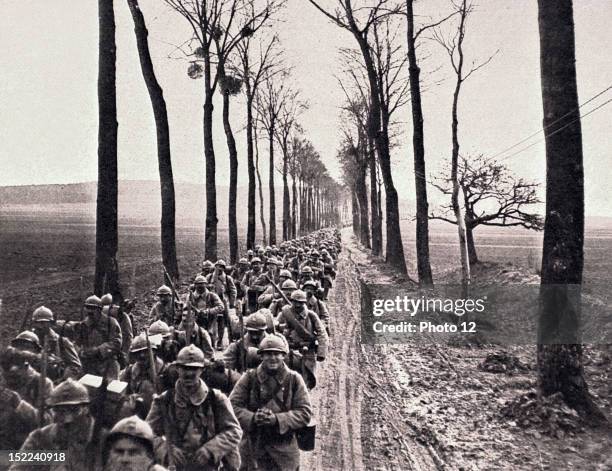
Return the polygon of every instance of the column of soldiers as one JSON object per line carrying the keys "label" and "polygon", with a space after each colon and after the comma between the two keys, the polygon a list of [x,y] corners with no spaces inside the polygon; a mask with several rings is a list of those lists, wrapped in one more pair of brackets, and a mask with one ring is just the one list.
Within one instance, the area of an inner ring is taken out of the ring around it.
{"label": "column of soldiers", "polygon": [[[179,293],[169,280],[156,291],[157,300],[147,316],[132,318],[130,302],[115,305],[111,295],[86,297],[79,321],[61,321],[44,305],[32,313],[29,329],[19,333],[0,357],[4,382],[0,392],[5,406],[0,414],[0,439],[4,449],[64,451],[64,461],[48,465],[46,469],[139,470],[298,470],[301,450],[310,450],[315,445],[309,390],[316,386],[316,364],[325,360],[330,332],[330,314],[325,302],[336,274],[336,261],[340,250],[339,231],[326,229],[276,246],[256,247],[233,268],[221,260],[205,262],[184,293]],[[10,469],[45,469],[26,463],[13,463]]]}

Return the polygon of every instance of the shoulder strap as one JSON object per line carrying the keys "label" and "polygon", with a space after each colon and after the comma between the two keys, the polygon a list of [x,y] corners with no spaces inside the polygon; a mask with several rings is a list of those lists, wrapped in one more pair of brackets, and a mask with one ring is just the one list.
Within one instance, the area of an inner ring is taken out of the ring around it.
{"label": "shoulder strap", "polygon": [[[314,340],[315,336],[311,333],[307,331],[305,327],[298,322],[291,309],[287,309],[282,311],[282,313],[287,322],[290,326],[303,340],[310,341]],[[307,311],[311,321],[314,325],[311,315],[312,311],[308,310]]]}

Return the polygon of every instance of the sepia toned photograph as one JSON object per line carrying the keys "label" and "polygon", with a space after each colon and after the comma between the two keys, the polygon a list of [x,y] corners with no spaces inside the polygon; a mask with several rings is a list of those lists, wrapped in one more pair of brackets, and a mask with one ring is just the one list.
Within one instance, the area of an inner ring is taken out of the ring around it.
{"label": "sepia toned photograph", "polygon": [[598,0],[0,0],[0,418],[0,470],[99,471],[477,471],[612,471],[612,169],[612,28],[612,1]]}

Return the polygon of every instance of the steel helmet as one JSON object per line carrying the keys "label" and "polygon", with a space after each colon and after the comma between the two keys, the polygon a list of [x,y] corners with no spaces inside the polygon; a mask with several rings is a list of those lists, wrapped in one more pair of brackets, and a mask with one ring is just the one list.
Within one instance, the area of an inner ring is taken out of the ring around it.
{"label": "steel helmet", "polygon": [[301,273],[306,274],[313,274],[313,270],[312,269],[310,266],[304,266],[301,271]]}
{"label": "steel helmet", "polygon": [[292,275],[290,271],[286,269],[281,269],[279,273],[279,277],[293,278],[292,277]]}
{"label": "steel helmet", "polygon": [[94,295],[90,296],[85,300],[84,305],[89,307],[102,308],[101,299]]}
{"label": "steel helmet", "polygon": [[238,263],[241,264],[247,264],[249,263],[247,259],[243,257],[242,259],[241,257]]}
{"label": "steel helmet", "polygon": [[268,351],[278,352],[283,353],[286,355],[288,354],[288,347],[285,341],[280,337],[276,335],[268,335],[261,341],[259,346],[258,353],[262,353]]}
{"label": "steel helmet", "polygon": [[315,290],[319,288],[318,287],[317,283],[313,280],[308,280],[302,285],[302,289],[306,288],[307,287],[311,287],[315,289]]}
{"label": "steel helmet", "polygon": [[51,407],[63,405],[71,405],[86,404],[90,402],[89,394],[87,388],[79,382],[69,378],[61,383],[53,389],[46,403]]}
{"label": "steel helmet", "polygon": [[226,263],[223,259],[220,259],[216,261],[215,265],[218,266],[223,266],[221,267],[226,268],[227,264]]}
{"label": "steel helmet", "polygon": [[54,316],[51,310],[44,306],[40,306],[33,312],[32,317],[32,322],[51,322],[54,320]]}
{"label": "steel helmet", "polygon": [[251,264],[260,263],[261,263],[261,259],[258,257],[253,257],[251,261]]}
{"label": "steel helmet", "polygon": [[206,279],[203,275],[199,275],[195,277],[194,284],[204,284],[206,283]]}
{"label": "steel helmet", "polygon": [[165,295],[172,295],[172,291],[171,288],[166,285],[162,285],[162,286],[158,288],[156,293],[158,296]]}
{"label": "steel helmet", "polygon": [[[147,339],[144,333],[142,333],[133,338],[130,348],[130,353],[134,353],[140,351],[146,350],[148,348],[147,345]],[[151,343],[151,348],[155,348],[156,347],[152,344]]]}
{"label": "steel helmet", "polygon": [[113,300],[113,296],[109,293],[106,293],[108,294],[103,295],[100,300],[102,306],[108,306],[112,304]]}
{"label": "steel helmet", "polygon": [[281,287],[282,290],[289,289],[295,290],[297,289],[297,285],[296,284],[292,279],[287,279],[289,280],[284,281]]}
{"label": "steel helmet", "polygon": [[175,363],[178,365],[190,367],[204,367],[204,363],[205,359],[204,354],[199,348],[192,344],[181,349],[178,354]]}
{"label": "steel helmet", "polygon": [[260,254],[264,254],[265,252],[264,248],[260,247],[261,248],[257,249],[257,253]]}
{"label": "steel helmet", "polygon": [[19,346],[30,347],[34,347],[37,351],[41,351],[41,347],[39,338],[33,331],[25,330],[17,335],[11,342],[11,346],[18,348]]}
{"label": "steel helmet", "polygon": [[117,422],[110,431],[107,437],[107,448],[118,439],[122,438],[124,436],[137,439],[145,443],[150,453],[152,453],[154,448],[154,442],[155,436],[151,427],[148,423],[135,415],[133,416],[124,418]]}
{"label": "steel helmet", "polygon": [[152,323],[148,329],[148,333],[150,336],[155,335],[162,335],[162,337],[166,337],[171,335],[170,329],[167,323],[163,321],[159,320]]}
{"label": "steel helmet", "polygon": [[244,324],[247,331],[262,331],[266,330],[267,326],[267,321],[265,315],[259,312],[255,312],[247,317]]}
{"label": "steel helmet", "polygon": [[208,260],[206,260],[202,262],[202,269],[207,268],[211,269],[214,268],[214,264],[210,261]]}
{"label": "steel helmet", "polygon": [[254,254],[253,250],[249,249],[248,251],[247,249],[247,256],[253,256]]}
{"label": "steel helmet", "polygon": [[327,249],[325,248],[324,247],[321,251],[321,254],[324,255],[329,255],[329,253]]}
{"label": "steel helmet", "polygon": [[301,290],[297,289],[291,293],[290,299],[293,301],[302,302],[307,302],[307,297],[305,292]]}
{"label": "steel helmet", "polygon": [[277,263],[277,259],[273,256],[271,256],[267,258],[265,263],[268,264],[272,264],[276,265]]}

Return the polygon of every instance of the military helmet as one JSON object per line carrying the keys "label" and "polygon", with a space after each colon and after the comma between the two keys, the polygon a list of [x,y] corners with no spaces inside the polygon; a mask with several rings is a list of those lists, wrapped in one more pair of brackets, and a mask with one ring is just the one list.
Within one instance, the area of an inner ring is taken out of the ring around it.
{"label": "military helmet", "polygon": [[243,257],[242,259],[241,257],[238,263],[241,264],[247,264],[249,263],[247,259]]}
{"label": "military helmet", "polygon": [[86,404],[90,402],[89,394],[87,388],[79,382],[69,378],[61,383],[53,389],[46,403],[51,407],[63,405],[71,405]]}
{"label": "military helmet", "polygon": [[293,290],[297,289],[297,285],[296,284],[292,279],[289,279],[284,281],[281,287],[281,289],[285,290],[286,289],[293,289]]}
{"label": "military helmet", "polygon": [[253,257],[251,261],[251,264],[260,263],[261,263],[261,259],[258,257]]}
{"label": "military helmet", "polygon": [[267,351],[272,352],[278,352],[288,354],[288,347],[285,341],[280,337],[276,335],[269,335],[264,338],[261,342],[259,346],[258,353],[262,353]]}
{"label": "military helmet", "polygon": [[204,367],[204,359],[205,361],[204,353],[199,348],[192,344],[181,349],[178,354],[175,362],[177,365],[189,367]]}
{"label": "military helmet", "polygon": [[286,269],[281,269],[279,273],[279,277],[283,277],[292,278],[292,275],[290,271]]}
{"label": "military helmet", "polygon": [[195,277],[194,284],[204,284],[206,283],[206,279],[203,275],[199,275]]}
{"label": "military helmet", "polygon": [[53,312],[48,308],[44,306],[41,306],[34,310],[32,317],[32,322],[53,322],[54,318]]}
{"label": "military helmet", "polygon": [[302,289],[307,287],[311,287],[315,289],[316,291],[318,288],[318,287],[317,283],[313,280],[308,280],[302,285]]}
{"label": "military helmet", "polygon": [[154,442],[155,436],[151,427],[148,423],[135,415],[121,419],[115,424],[108,434],[106,443],[108,448],[117,440],[125,436],[130,438],[134,438],[144,443],[150,453],[152,453],[154,448]]}
{"label": "military helmet", "polygon": [[26,347],[34,347],[39,353],[41,350],[40,339],[33,331],[25,330],[17,335],[11,342],[11,346],[18,348],[21,346]]}
{"label": "military helmet", "polygon": [[101,299],[94,295],[92,295],[87,298],[84,303],[85,306],[89,307],[102,308]]}
{"label": "military helmet", "polygon": [[[140,334],[133,338],[130,348],[130,353],[133,353],[145,350],[148,348],[147,343],[147,339],[144,332]],[[155,348],[153,344],[151,344],[151,348]]]}
{"label": "military helmet", "polygon": [[313,269],[309,266],[305,266],[301,269],[301,273],[306,274],[313,274]]}
{"label": "military helmet", "polygon": [[165,295],[172,295],[172,292],[171,288],[166,285],[163,285],[157,289],[156,293],[158,296]]}
{"label": "military helmet", "polygon": [[253,250],[249,249],[248,251],[247,249],[247,256],[253,256],[254,254]]}
{"label": "military helmet", "polygon": [[157,320],[151,324],[148,330],[148,333],[150,336],[155,335],[162,335],[162,337],[166,337],[171,335],[170,326],[169,328],[168,324],[161,320]]}
{"label": "military helmet", "polygon": [[272,264],[276,265],[277,264],[277,260],[276,257],[272,256],[271,256],[267,258],[265,263],[268,264]]}
{"label": "military helmet", "polygon": [[215,264],[217,266],[223,266],[221,267],[226,268],[227,264],[226,264],[225,260],[221,259],[218,259]]}
{"label": "military helmet", "polygon": [[267,321],[265,315],[259,312],[255,312],[247,317],[244,324],[247,331],[262,331],[266,330],[267,326]]}
{"label": "military helmet", "polygon": [[101,305],[103,306],[107,306],[111,305],[113,301],[113,297],[112,294],[108,293],[106,294],[104,294],[100,299]]}
{"label": "military helmet", "polygon": [[297,289],[291,293],[290,299],[293,301],[302,302],[307,302],[307,297],[305,292],[301,290]]}
{"label": "military helmet", "polygon": [[214,264],[209,260],[206,260],[202,262],[202,266],[203,270],[205,268],[211,269],[214,268]]}
{"label": "military helmet", "polygon": [[255,251],[259,254],[264,254],[265,252],[264,248],[261,247]]}
{"label": "military helmet", "polygon": [[325,248],[324,247],[321,251],[321,254],[324,255],[329,255],[329,253],[327,249]]}
{"label": "military helmet", "polygon": [[319,257],[319,253],[315,250],[313,250],[310,255],[312,257]]}

